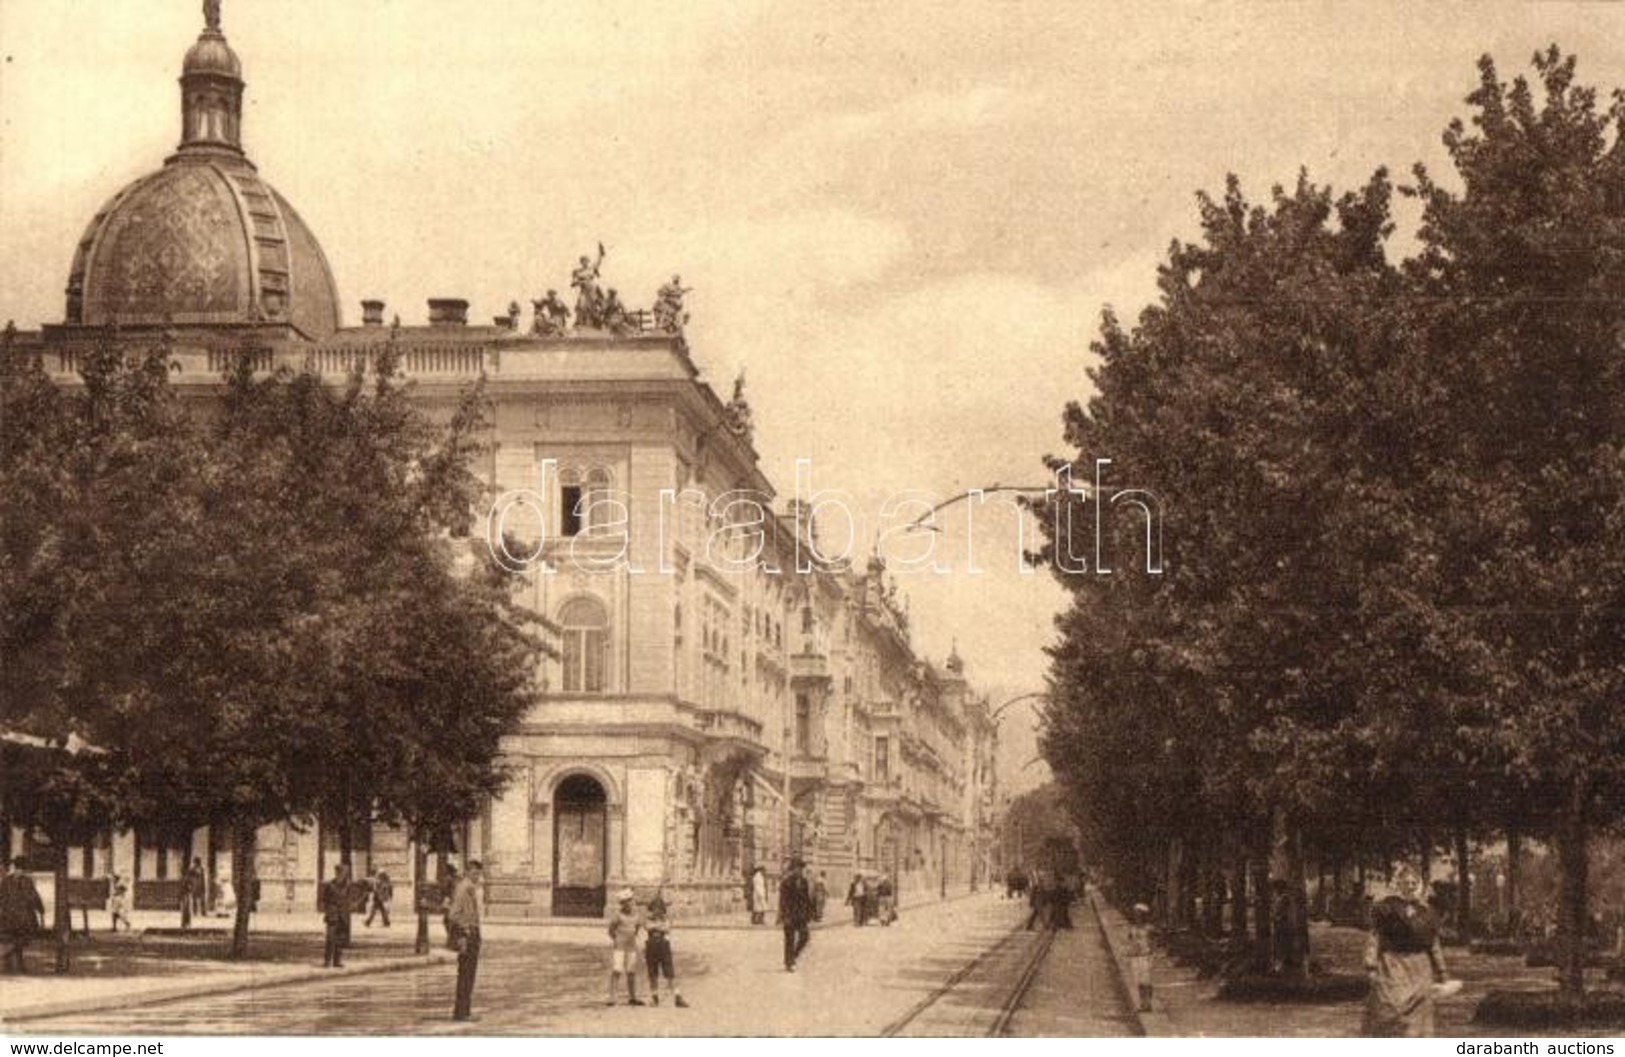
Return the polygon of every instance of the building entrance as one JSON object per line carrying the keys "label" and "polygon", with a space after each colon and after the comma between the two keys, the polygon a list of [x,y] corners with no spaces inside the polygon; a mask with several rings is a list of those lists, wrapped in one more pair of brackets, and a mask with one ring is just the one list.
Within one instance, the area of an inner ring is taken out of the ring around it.
{"label": "building entrance", "polygon": [[561,782],[554,795],[554,816],[552,914],[559,917],[602,917],[605,911],[607,863],[607,798],[603,786],[587,775],[574,775]]}

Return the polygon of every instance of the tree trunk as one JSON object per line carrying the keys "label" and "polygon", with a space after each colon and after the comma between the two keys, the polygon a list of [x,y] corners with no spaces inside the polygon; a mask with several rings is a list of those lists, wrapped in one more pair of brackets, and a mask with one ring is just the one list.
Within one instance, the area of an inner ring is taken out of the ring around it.
{"label": "tree trunk", "polygon": [[1258,845],[1258,852],[1252,863],[1253,872],[1252,879],[1254,891],[1254,962],[1258,971],[1266,973],[1272,971],[1274,953],[1272,889],[1270,881],[1270,865],[1272,854],[1272,834],[1269,827],[1265,827]]}
{"label": "tree trunk", "polygon": [[1164,923],[1169,930],[1176,930],[1183,927],[1184,923],[1181,919],[1184,907],[1183,894],[1183,845],[1179,838],[1170,838],[1167,847],[1166,884],[1167,888]]}
{"label": "tree trunk", "polygon": [[1454,837],[1458,881],[1457,898],[1457,930],[1463,942],[1470,939],[1472,924],[1471,902],[1472,898],[1471,864],[1467,831],[1464,824],[1458,824],[1455,830]]}
{"label": "tree trunk", "polygon": [[53,932],[55,943],[55,972],[62,975],[70,971],[71,911],[68,896],[68,843],[65,830],[53,830],[49,835],[54,856],[53,863],[54,884],[53,909]]}
{"label": "tree trunk", "polygon": [[1194,931],[1198,928],[1197,911],[1197,901],[1201,876],[1198,858],[1195,849],[1187,847],[1182,866],[1181,904],[1180,911],[1182,926]]}
{"label": "tree trunk", "polygon": [[1237,942],[1238,946],[1245,944],[1248,931],[1248,860],[1245,854],[1238,854],[1235,860],[1233,874],[1233,882],[1230,905],[1230,937]]}
{"label": "tree trunk", "polygon": [[351,813],[347,802],[337,824],[339,843],[340,863],[353,880],[353,853],[354,849],[353,832],[351,821]]}
{"label": "tree trunk", "polygon": [[1224,905],[1226,900],[1225,882],[1217,849],[1210,848],[1205,858],[1206,884],[1206,894],[1204,906],[1204,934],[1210,939],[1216,940],[1222,938]]}
{"label": "tree trunk", "polygon": [[232,877],[236,900],[235,916],[230,951],[232,957],[239,959],[247,957],[249,950],[249,928],[257,880],[254,874],[254,863],[257,840],[257,827],[244,820],[235,820],[233,824]]}
{"label": "tree trunk", "polygon": [[1585,809],[1585,795],[1580,783],[1575,782],[1564,814],[1557,828],[1557,847],[1560,875],[1558,919],[1558,956],[1559,994],[1563,1001],[1578,1004],[1584,996],[1584,967],[1589,919],[1588,877],[1589,859],[1589,835]]}
{"label": "tree trunk", "polygon": [[1507,862],[1505,876],[1505,905],[1504,910],[1509,925],[1521,926],[1522,917],[1519,905],[1519,898],[1521,874],[1521,831],[1516,825],[1508,826],[1506,833],[1507,847]]}
{"label": "tree trunk", "polygon": [[1432,879],[1433,853],[1434,847],[1432,834],[1424,829],[1419,839],[1420,851],[1420,867],[1423,889],[1421,898],[1424,904],[1431,905],[1433,896]]}
{"label": "tree trunk", "polygon": [[423,896],[426,883],[427,863],[427,851],[424,846],[422,830],[416,830],[414,838],[414,872],[413,897],[417,912],[417,929],[414,948],[416,954],[427,954],[429,950],[429,931],[428,914],[423,908],[425,904]]}
{"label": "tree trunk", "polygon": [[1295,822],[1290,822],[1287,831],[1288,876],[1284,922],[1286,934],[1277,938],[1284,973],[1299,980],[1308,979],[1308,924],[1307,867],[1303,849],[1301,830]]}

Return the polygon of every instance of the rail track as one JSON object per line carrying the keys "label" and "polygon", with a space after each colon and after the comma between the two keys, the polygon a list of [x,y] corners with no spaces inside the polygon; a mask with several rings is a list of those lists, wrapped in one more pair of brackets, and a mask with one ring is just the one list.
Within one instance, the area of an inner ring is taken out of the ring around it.
{"label": "rail track", "polygon": [[[908,1034],[999,1037],[1005,1034],[1054,942],[1055,932],[1046,929],[1035,934],[1031,944],[1018,942],[1027,932],[1020,924],[950,975],[945,981],[880,1030],[881,1037],[894,1037]],[[972,1000],[951,1011],[947,999],[969,989],[973,981],[980,985]]]}

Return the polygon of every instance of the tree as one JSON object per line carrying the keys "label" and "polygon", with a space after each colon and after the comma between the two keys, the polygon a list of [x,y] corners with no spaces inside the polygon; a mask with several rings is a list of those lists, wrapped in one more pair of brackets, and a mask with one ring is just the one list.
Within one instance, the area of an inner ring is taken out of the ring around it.
{"label": "tree", "polygon": [[[267,822],[321,819],[346,827],[355,819],[465,819],[504,784],[498,744],[531,704],[541,645],[511,596],[518,578],[490,568],[459,571],[457,553],[482,489],[469,464],[483,427],[481,391],[467,392],[449,422],[437,425],[412,403],[391,345],[340,387],[309,373],[255,377],[244,363],[232,374],[210,434],[205,516],[195,524],[184,588],[170,603],[176,610],[163,664],[164,706],[183,715],[184,736],[156,732],[142,755],[169,760],[162,787],[203,820],[227,823],[234,835],[234,880],[249,881],[254,833]],[[245,951],[250,898],[240,892],[233,950]]]}
{"label": "tree", "polygon": [[1493,689],[1486,697],[1494,746],[1527,813],[1554,837],[1562,868],[1560,992],[1577,1001],[1583,990],[1583,946],[1588,914],[1586,878],[1590,835],[1616,818],[1625,786],[1625,714],[1618,708],[1625,678],[1625,370],[1620,340],[1625,323],[1625,157],[1620,150],[1622,100],[1600,110],[1593,90],[1575,84],[1575,59],[1554,47],[1533,57],[1536,81],[1500,82],[1493,60],[1481,59],[1471,129],[1457,119],[1444,135],[1462,189],[1450,190],[1418,166],[1415,191],[1423,205],[1422,247],[1407,276],[1423,303],[1422,350],[1450,400],[1435,402],[1439,474],[1455,483],[1438,497],[1442,514],[1469,528],[1448,541],[1472,540],[1474,550],[1458,555],[1462,626],[1490,665]]}
{"label": "tree", "polygon": [[[1127,523],[1107,496],[1058,495],[1040,511],[1050,537],[1045,553],[1075,598],[1052,653],[1058,693],[1043,746],[1055,772],[1080,798],[1085,837],[1124,845],[1178,838],[1208,862],[1236,853],[1253,863],[1259,961],[1300,973],[1307,969],[1304,834],[1347,839],[1346,812],[1365,792],[1371,747],[1359,738],[1361,652],[1380,629],[1360,619],[1367,571],[1404,555],[1365,501],[1387,485],[1382,445],[1390,416],[1372,407],[1369,380],[1392,369],[1398,275],[1385,261],[1391,187],[1380,171],[1360,191],[1336,197],[1302,177],[1292,192],[1277,188],[1268,207],[1249,205],[1233,177],[1222,200],[1201,196],[1202,242],[1174,246],[1158,277],[1161,297],[1130,332],[1108,313],[1095,351],[1103,362],[1091,374],[1100,394],[1087,406],[1066,409],[1066,439],[1079,455],[1050,463],[1086,481],[1095,458],[1110,458],[1115,478],[1154,493],[1164,516],[1164,575],[1126,571],[1146,536],[1142,522]],[[1096,517],[1108,519],[1115,572],[1079,571],[1067,556],[1090,552]],[[1287,933],[1277,938],[1268,864],[1284,849],[1289,864]],[[1216,833],[1236,833],[1235,846],[1223,848]]]}
{"label": "tree", "polygon": [[0,435],[0,604],[4,727],[59,739],[71,735],[113,750],[104,760],[49,754],[0,781],[0,810],[8,820],[44,829],[58,848],[104,825],[215,826],[231,835],[238,896],[233,952],[246,953],[256,831],[264,824],[356,815],[442,829],[475,813],[505,782],[499,742],[530,706],[541,645],[535,618],[513,602],[518,578],[480,562],[463,537],[482,494],[470,464],[484,427],[482,392],[470,389],[440,424],[418,409],[397,369],[393,343],[341,386],[286,369],[256,378],[245,360],[231,372],[216,400],[186,410],[168,385],[168,340],[131,356],[136,342],[112,332],[81,357],[82,386],[58,388],[35,359],[5,350]]}
{"label": "tree", "polygon": [[[59,747],[48,750],[9,749],[0,794],[0,817],[48,837],[57,874],[55,915],[59,972],[67,969],[66,847],[129,819],[145,775],[137,759],[126,752],[108,754],[99,747],[121,745],[129,700],[142,690],[153,613],[131,605],[173,559],[167,542],[196,506],[191,480],[195,436],[167,384],[169,352],[165,337],[146,345],[108,332],[78,351],[80,384],[64,389],[48,378],[37,355],[17,351],[9,324],[0,354],[0,729]],[[96,747],[93,752],[65,751],[84,744]]]}

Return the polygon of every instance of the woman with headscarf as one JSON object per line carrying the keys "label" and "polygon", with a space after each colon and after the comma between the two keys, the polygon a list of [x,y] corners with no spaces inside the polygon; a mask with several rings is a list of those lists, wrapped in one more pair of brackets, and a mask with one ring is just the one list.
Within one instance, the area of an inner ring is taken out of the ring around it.
{"label": "woman with headscarf", "polygon": [[1363,1034],[1368,1037],[1431,1037],[1435,1032],[1435,997],[1437,986],[1445,982],[1446,974],[1435,914],[1419,900],[1423,881],[1413,868],[1401,864],[1392,877],[1396,892],[1371,907],[1370,935],[1364,953],[1369,986]]}

